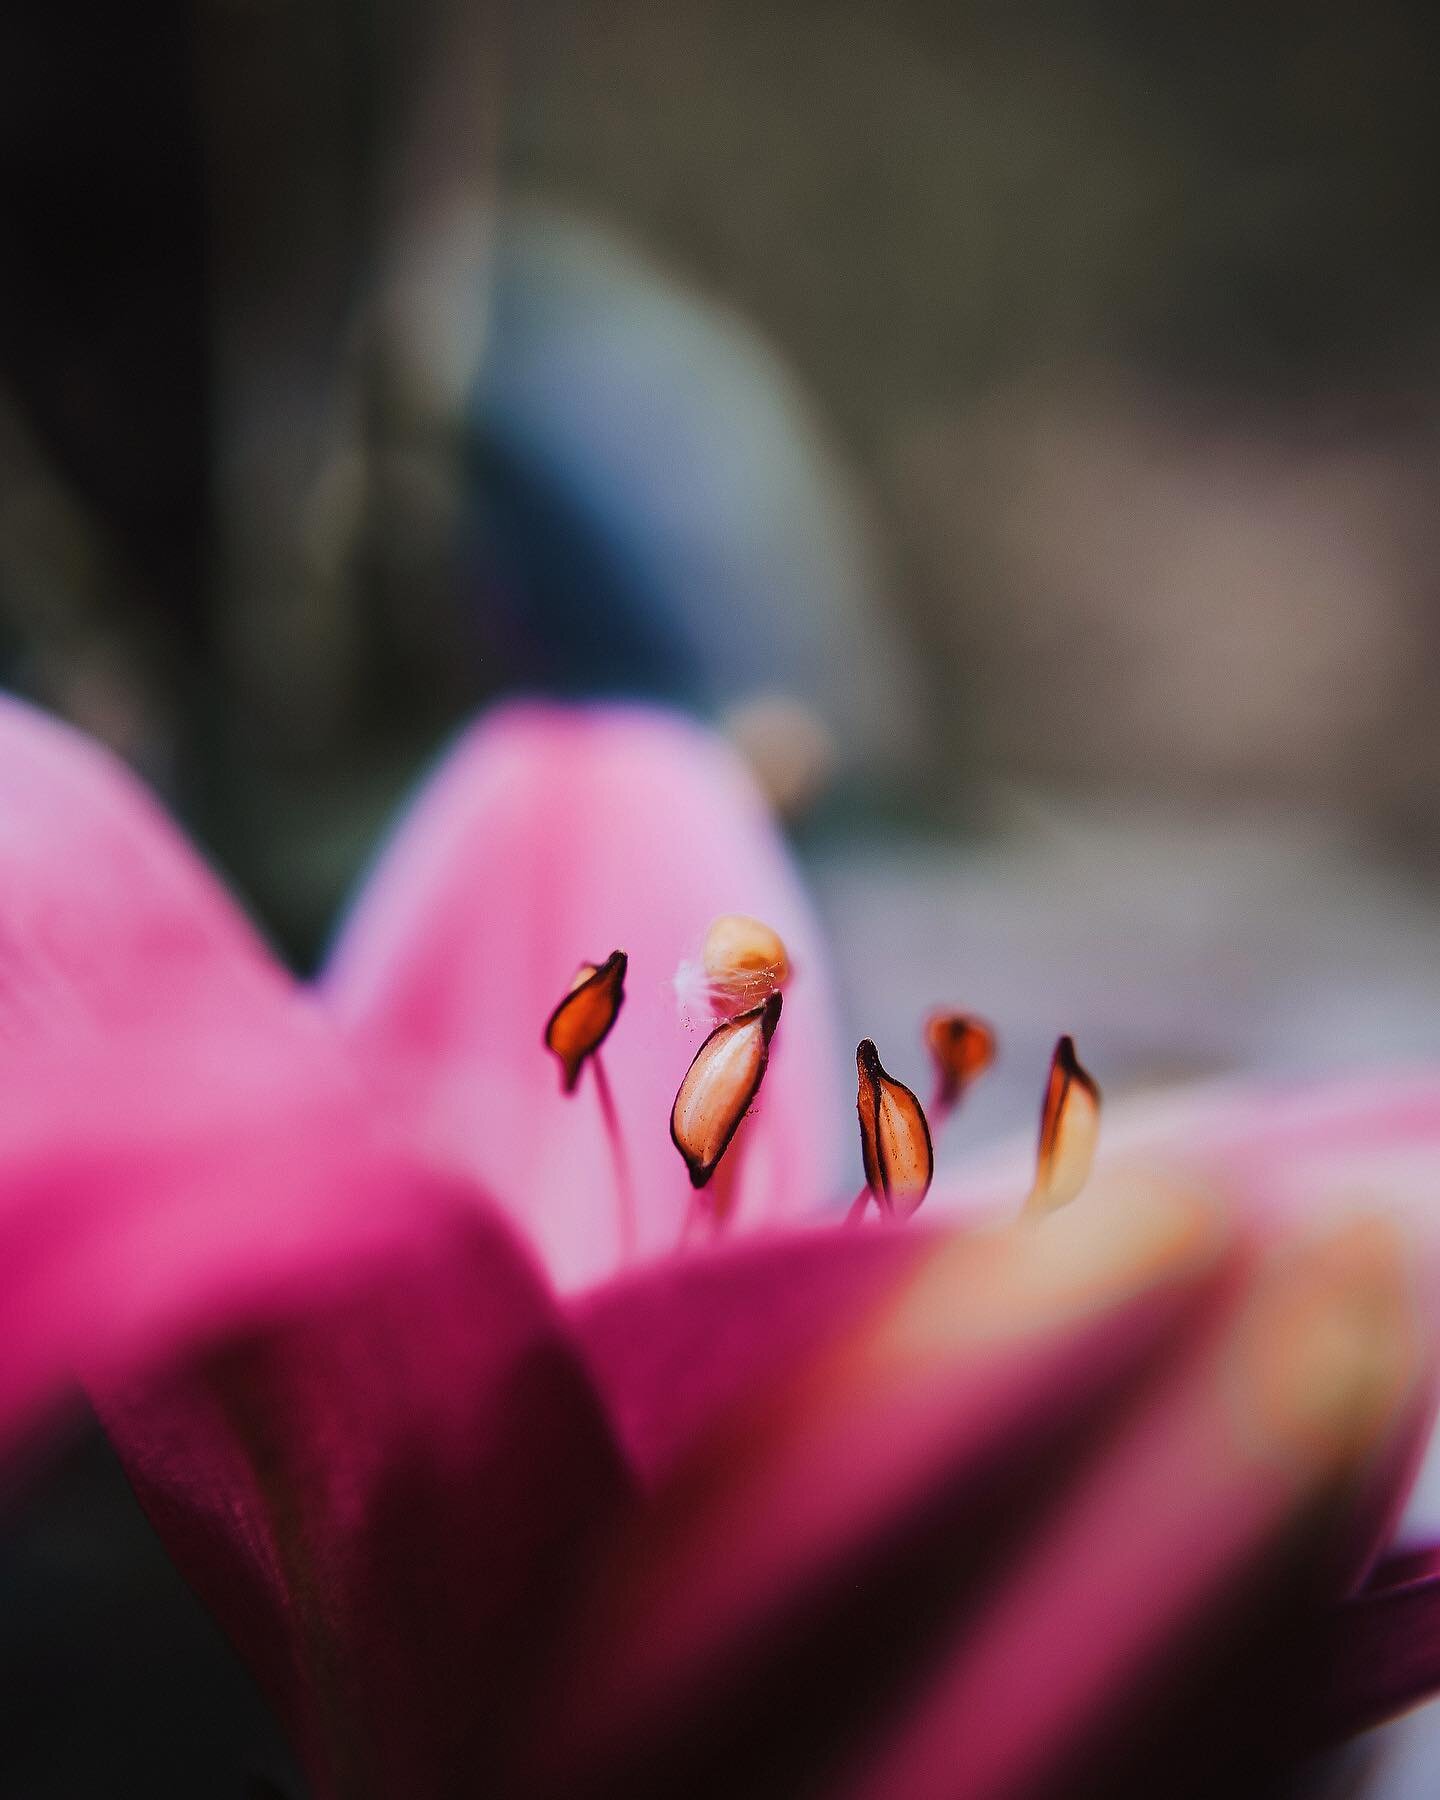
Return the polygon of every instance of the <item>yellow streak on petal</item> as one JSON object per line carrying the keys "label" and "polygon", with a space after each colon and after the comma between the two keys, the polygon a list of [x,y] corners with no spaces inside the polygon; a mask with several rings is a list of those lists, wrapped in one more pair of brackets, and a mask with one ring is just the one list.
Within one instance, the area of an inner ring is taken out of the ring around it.
{"label": "yellow streak on petal", "polygon": [[1196,1279],[1214,1266],[1233,1237],[1226,1211],[1211,1194],[1141,1169],[1115,1173],[1087,1198],[1087,1206],[1037,1218],[1023,1218],[995,1229],[943,1241],[899,1296],[872,1348],[903,1362],[952,1357],[982,1343],[1020,1341],[1052,1331],[1088,1313],[1099,1314],[1154,1285]]}
{"label": "yellow streak on petal", "polygon": [[1255,1296],[1242,1336],[1233,1378],[1241,1422],[1249,1424],[1262,1449],[1308,1466],[1347,1466],[1366,1454],[1396,1417],[1416,1381],[1424,1355],[1408,1244],[1393,1220],[1364,1215],[1274,1257]]}

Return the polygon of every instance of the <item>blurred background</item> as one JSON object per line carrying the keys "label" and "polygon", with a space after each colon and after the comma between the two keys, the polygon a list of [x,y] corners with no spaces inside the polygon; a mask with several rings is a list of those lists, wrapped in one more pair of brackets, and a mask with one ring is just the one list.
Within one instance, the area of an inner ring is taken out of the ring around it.
{"label": "blurred background", "polygon": [[[689,705],[733,732],[790,820],[839,953],[847,1018],[902,1076],[920,1072],[916,1020],[937,1000],[982,1010],[1000,1027],[1003,1059],[965,1119],[974,1141],[1031,1121],[1053,1035],[1069,1028],[1109,1092],[1242,1067],[1315,1068],[1434,1051],[1440,1022],[1440,733],[1440,214],[1434,203],[1440,15],[1419,0],[1273,0],[1258,6],[1043,0],[638,0],[501,7],[492,0],[154,0],[139,9],[57,0],[0,14],[0,679],[106,739],[159,786],[299,968],[313,965],[344,892],[417,772],[477,704],[511,690],[653,694]],[[0,1561],[0,1692],[24,1697],[0,1753],[6,1794],[242,1793],[247,1769],[290,1782],[262,1709],[162,1563],[99,1448],[84,1442],[43,1510],[16,1501]]]}

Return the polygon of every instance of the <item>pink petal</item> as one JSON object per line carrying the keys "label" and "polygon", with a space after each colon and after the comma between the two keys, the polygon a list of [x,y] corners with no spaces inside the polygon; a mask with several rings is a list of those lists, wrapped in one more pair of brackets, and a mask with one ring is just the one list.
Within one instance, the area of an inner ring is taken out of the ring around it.
{"label": "pink petal", "polygon": [[589,1540],[624,1494],[624,1475],[597,1402],[543,1285],[465,1182],[432,1173],[394,1143],[313,1002],[297,993],[145,792],[95,747],[21,706],[0,702],[0,1045],[7,1103],[0,1110],[0,1449],[36,1431],[83,1374],[170,1549],[272,1687],[323,1793],[469,1794],[496,1764]]}
{"label": "pink petal", "polygon": [[150,1021],[289,1005],[284,978],[252,930],[149,793],[114,758],[73,730],[10,698],[0,697],[0,1011],[0,1054],[28,1055],[38,1042]]}
{"label": "pink petal", "polygon": [[[0,1112],[0,1306],[6,1325],[6,1355],[0,1359],[0,1443],[38,1425],[81,1362],[100,1373],[163,1355],[194,1331],[219,1331],[233,1312],[251,1316],[303,1269],[307,1280],[335,1254],[396,1228],[396,1202],[356,1149],[337,1167],[330,1140],[351,1133],[362,1102],[314,1005],[298,993],[154,800],[111,756],[72,730],[13,700],[0,699],[0,1065],[7,1102]],[[312,1192],[317,1171],[330,1181]]]}
{"label": "pink petal", "polygon": [[[1326,1275],[1332,1299],[1308,1314],[1296,1311],[1294,1274],[1287,1268],[1262,1279],[1216,1334],[1174,1367],[1024,1553],[987,1608],[957,1631],[946,1666],[848,1794],[868,1800],[902,1792],[908,1800],[1058,1794],[1081,1768],[1102,1792],[1172,1792],[1227,1791],[1204,1775],[1210,1760],[1288,1736],[1300,1673],[1309,1673],[1320,1609],[1347,1579],[1358,1456],[1384,1461],[1388,1435],[1403,1426],[1422,1342],[1386,1302],[1399,1296],[1387,1279],[1367,1291],[1368,1272],[1350,1293]],[[1339,1240],[1335,1268],[1371,1253],[1354,1232]],[[1197,1688],[1215,1710],[1196,1705]]]}
{"label": "pink petal", "polygon": [[617,1266],[620,1236],[609,1152],[590,1074],[567,1099],[540,1034],[580,962],[629,952],[625,1006],[603,1050],[633,1174],[642,1255],[673,1247],[688,1205],[688,1181],[667,1129],[676,1089],[711,1021],[698,1014],[682,1024],[672,983],[682,962],[695,959],[713,916],[735,911],[759,916],[784,936],[795,968],[763,1093],[731,1149],[740,1178],[738,1217],[742,1224],[806,1212],[828,1197],[843,1115],[831,1072],[831,1007],[817,929],[760,799],[738,761],[722,743],[674,716],[624,706],[579,710],[533,705],[505,708],[467,734],[425,790],[350,917],[322,986],[325,999],[351,1035],[386,1069],[406,1118],[448,1159],[474,1173],[533,1237],[562,1286],[591,1282]]}
{"label": "pink petal", "polygon": [[407,1800],[449,1800],[502,1790],[541,1673],[597,1539],[624,1500],[626,1479],[600,1410],[552,1304],[503,1228],[474,1203],[438,1211],[326,1302],[309,1295],[302,1310],[167,1382],[101,1404],[102,1417],[169,1552],[262,1678],[288,1724],[317,1796],[404,1795]]}
{"label": "pink petal", "polygon": [[701,1433],[760,1380],[811,1352],[845,1322],[867,1311],[934,1246],[924,1230],[877,1227],[847,1232],[830,1225],[778,1235],[758,1233],[725,1245],[709,1256],[661,1260],[576,1298],[570,1308],[570,1324],[633,1468],[647,1486],[662,1480]]}
{"label": "pink petal", "polygon": [[0,1109],[0,1307],[6,1326],[6,1354],[0,1358],[0,1445],[40,1423],[78,1369],[97,1382],[165,1360],[197,1338],[213,1339],[233,1325],[264,1319],[317,1287],[323,1295],[355,1259],[383,1258],[405,1242],[422,1200],[435,1184],[367,1127],[361,1091],[301,1038],[219,1018],[208,1032],[148,1034],[132,1029],[58,1049],[43,1043],[5,1071],[6,1106]]}
{"label": "pink petal", "polygon": [[[1435,1319],[1440,1312],[1440,1070],[1421,1067],[1298,1081],[1259,1077],[1229,1080],[1118,1103],[1102,1117],[1096,1179],[1126,1168],[1187,1173],[1231,1193],[1255,1220],[1275,1229],[1381,1207],[1405,1219],[1419,1253],[1422,1303]],[[980,1218],[1013,1213],[1029,1181],[1034,1146],[1026,1140],[949,1167],[938,1175],[926,1209],[931,1218]],[[1372,1558],[1398,1525],[1410,1534],[1430,1534],[1440,1527],[1440,1446],[1431,1441],[1428,1459],[1420,1430],[1396,1442],[1393,1479],[1381,1485],[1365,1541]]]}
{"label": "pink petal", "polygon": [[971,1611],[1021,1534],[1096,1441],[1103,1443],[1144,1383],[1166,1367],[1212,1315],[1235,1268],[1210,1210],[1152,1195],[1153,1203],[1096,1221],[1061,1216],[997,1239],[927,1239],[919,1261],[816,1356],[775,1370],[767,1389],[726,1419],[657,1492],[652,1513],[619,1549],[594,1599],[569,1683],[561,1686],[537,1793],[809,1792],[911,1684],[948,1618]]}
{"label": "pink petal", "polygon": [[[1417,1068],[1296,1082],[1260,1076],[1219,1082],[1108,1105],[1101,1121],[1096,1173],[1131,1165],[1195,1168],[1258,1207],[1282,1217],[1309,1217],[1351,1204],[1382,1201],[1407,1206],[1431,1232],[1440,1227],[1432,1202],[1440,1179],[1440,1070]],[[1033,1173],[1034,1144],[1028,1139],[941,1169],[926,1205],[930,1216],[970,1216],[1018,1205]]]}

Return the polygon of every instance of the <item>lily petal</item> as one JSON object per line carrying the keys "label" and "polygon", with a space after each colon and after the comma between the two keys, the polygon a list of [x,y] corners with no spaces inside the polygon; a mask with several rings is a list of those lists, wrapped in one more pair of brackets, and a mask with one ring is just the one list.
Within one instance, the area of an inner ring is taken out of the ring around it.
{"label": "lily petal", "polygon": [[310,1295],[296,1311],[167,1380],[104,1400],[100,1413],[141,1499],[173,1558],[233,1638],[274,1698],[319,1797],[390,1796],[450,1800],[504,1789],[517,1727],[600,1535],[626,1500],[626,1476],[597,1401],[549,1297],[504,1227],[477,1200],[456,1203],[413,1221],[404,1241],[327,1300]]}
{"label": "lily petal", "polygon": [[[254,1317],[331,1261],[397,1230],[396,1206],[357,1159],[335,1171],[328,1138],[350,1132],[364,1101],[316,1007],[299,993],[154,799],[112,756],[73,730],[17,701],[0,697],[0,1058],[7,1103],[0,1111],[0,1290],[7,1346],[0,1364],[0,1443],[38,1427],[83,1365],[102,1377],[166,1355],[196,1333],[221,1331],[234,1316]],[[332,1168],[333,1184],[309,1185],[322,1166]]]}
{"label": "lily petal", "polygon": [[365,1128],[362,1090],[285,1036],[219,1020],[207,1034],[116,1032],[101,1043],[44,1044],[6,1070],[6,1105],[0,1109],[0,1309],[5,1321],[5,1355],[0,1360],[0,1444],[12,1444],[44,1421],[80,1372],[102,1384],[240,1326],[264,1320],[316,1286],[323,1291],[357,1259],[383,1258],[406,1241],[419,1181],[412,1167]]}
{"label": "lily petal", "polygon": [[468,1794],[504,1754],[507,1706],[524,1689],[590,1538],[626,1492],[622,1462],[554,1304],[505,1228],[463,1182],[436,1175],[394,1145],[320,1012],[290,982],[142,787],[94,745],[20,704],[0,701],[0,1047],[7,1102],[0,1110],[0,1449],[31,1439],[82,1376],[168,1546],[271,1688],[304,1751],[317,1793]]}
{"label": "lily petal", "polygon": [[972,1608],[1036,1511],[1043,1512],[1092,1444],[1209,1319],[1235,1267],[1222,1223],[1210,1208],[1185,1196],[1151,1195],[1098,1216],[1078,1210],[988,1238],[927,1237],[917,1265],[819,1355],[775,1371],[763,1390],[726,1419],[659,1490],[637,1533],[622,1541],[593,1599],[569,1683],[561,1681],[536,1793],[800,1792],[819,1787],[908,1686],[953,1612]]}
{"label": "lily petal", "polygon": [[[1128,1165],[1197,1169],[1261,1211],[1284,1218],[1305,1217],[1380,1197],[1411,1208],[1424,1226],[1440,1179],[1440,1069],[1422,1067],[1361,1076],[1285,1081],[1260,1076],[1197,1085],[1154,1098],[1138,1097],[1108,1105],[1095,1162],[1096,1175]],[[982,1215],[1016,1205],[1029,1178],[1032,1144],[1019,1138],[984,1155],[953,1162],[939,1171],[926,1209],[932,1218]]]}
{"label": "lily petal", "polygon": [[572,1288],[611,1273],[622,1253],[618,1209],[606,1201],[611,1162],[599,1107],[583,1076],[574,1097],[561,1096],[539,1032],[580,959],[614,943],[629,953],[626,1006],[603,1051],[634,1180],[640,1254],[673,1247],[688,1203],[684,1170],[667,1136],[676,1089],[712,1019],[682,1024],[672,981],[718,914],[744,912],[766,920],[788,945],[794,972],[763,1095],[732,1150],[740,1225],[814,1210],[829,1194],[841,1110],[831,1067],[831,1007],[817,929],[762,802],[736,757],[720,742],[674,716],[626,706],[577,710],[537,704],[505,708],[469,732],[430,781],[358,900],[323,978],[323,997],[353,1039],[391,1073],[398,1104],[430,1145],[480,1179],[539,1246],[557,1282]]}
{"label": "lily petal", "polygon": [[1319,1742],[1338,1741],[1386,1721],[1440,1691],[1440,1574],[1433,1571],[1440,1557],[1433,1548],[1424,1557],[1425,1573],[1412,1573],[1414,1563],[1388,1572],[1383,1565],[1370,1587],[1343,1603],[1330,1623],[1312,1726]]}
{"label": "lily petal", "polygon": [[756,1385],[815,1350],[848,1320],[866,1313],[935,1246],[924,1231],[841,1232],[831,1226],[776,1234],[760,1233],[722,1244],[712,1255],[661,1260],[573,1299],[569,1322],[636,1475],[648,1488],[659,1484],[704,1432]]}
{"label": "lily petal", "polygon": [[0,1054],[28,1055],[37,1043],[165,1019],[178,1023],[224,1010],[231,1018],[257,1011],[306,1010],[264,945],[149,792],[114,757],[73,729],[9,697],[0,696],[0,1041]]}
{"label": "lily petal", "polygon": [[[1399,1235],[1347,1228],[1263,1269],[1211,1339],[1177,1364],[1065,1502],[977,1619],[967,1621],[945,1669],[851,1792],[868,1799],[899,1792],[914,1800],[1064,1793],[1077,1767],[1105,1794],[1225,1792],[1239,1754],[1260,1755],[1289,1729],[1294,1670],[1307,1669],[1328,1583],[1342,1581],[1356,1481],[1399,1429],[1422,1368]],[[1245,1658],[1224,1655],[1244,1641]]]}

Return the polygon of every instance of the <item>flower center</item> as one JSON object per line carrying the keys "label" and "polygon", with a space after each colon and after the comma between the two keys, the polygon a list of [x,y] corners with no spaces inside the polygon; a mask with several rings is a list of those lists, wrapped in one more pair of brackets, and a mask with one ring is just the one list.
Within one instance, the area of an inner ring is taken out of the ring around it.
{"label": "flower center", "polygon": [[[791,966],[784,940],[771,927],[747,915],[726,914],[711,923],[699,953],[706,994],[717,1020],[682,1077],[670,1115],[670,1134],[688,1172],[693,1197],[681,1233],[682,1242],[703,1215],[718,1229],[734,1211],[741,1147],[732,1147],[765,1077]],[[935,1174],[932,1123],[916,1094],[884,1069],[874,1042],[865,1038],[857,1048],[857,1111],[865,1181],[846,1217],[859,1224],[873,1202],[881,1218],[907,1220],[922,1205]],[[543,1041],[561,1062],[563,1092],[572,1094],[588,1064],[611,1153],[622,1255],[628,1259],[636,1249],[637,1227],[629,1166],[612,1092],[599,1052],[622,1007],[628,956],[617,949],[602,964],[583,963],[547,1022]],[[1034,1181],[1023,1210],[1028,1216],[1049,1213],[1073,1200],[1088,1178],[1098,1140],[1100,1091],[1066,1034],[1056,1043],[1044,1092]],[[938,1130],[996,1058],[997,1040],[993,1027],[974,1014],[938,1009],[926,1019],[922,1034],[936,1071],[930,1113]],[[696,966],[686,962],[676,980],[683,993]]]}

